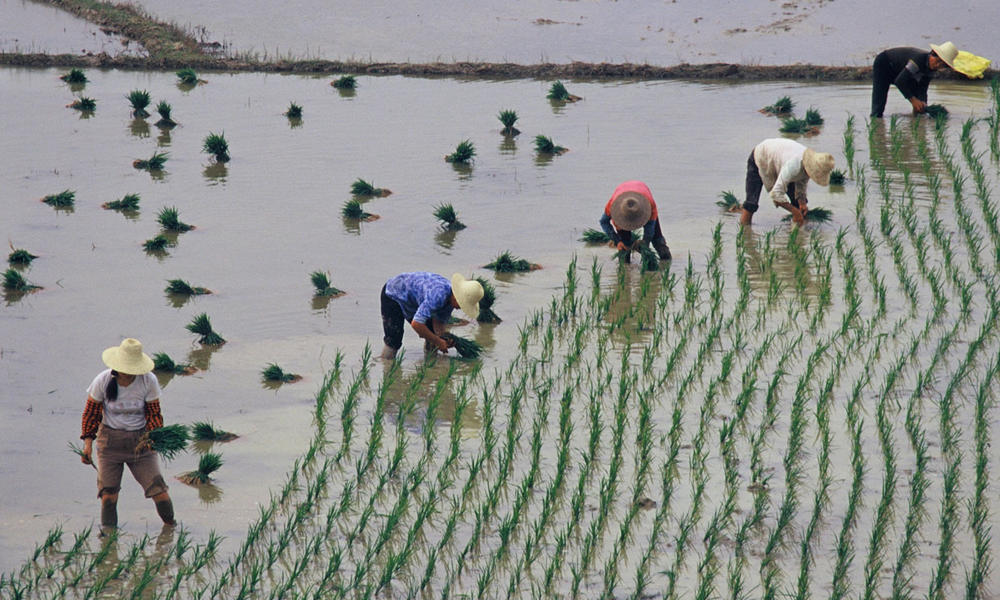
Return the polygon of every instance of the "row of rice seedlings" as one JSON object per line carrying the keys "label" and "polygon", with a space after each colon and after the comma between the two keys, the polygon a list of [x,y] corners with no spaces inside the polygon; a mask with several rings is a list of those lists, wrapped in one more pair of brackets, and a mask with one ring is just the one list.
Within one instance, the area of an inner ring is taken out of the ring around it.
{"label": "row of rice seedlings", "polygon": [[974,461],[976,474],[973,494],[969,508],[969,520],[973,531],[974,543],[974,553],[971,569],[966,570],[965,596],[966,600],[984,597],[987,592],[986,586],[988,577],[991,572],[992,557],[990,551],[991,539],[990,513],[988,499],[990,442],[989,415],[993,405],[991,387],[1000,367],[1000,363],[995,358],[988,367],[976,394],[975,424],[974,431],[975,456]]}

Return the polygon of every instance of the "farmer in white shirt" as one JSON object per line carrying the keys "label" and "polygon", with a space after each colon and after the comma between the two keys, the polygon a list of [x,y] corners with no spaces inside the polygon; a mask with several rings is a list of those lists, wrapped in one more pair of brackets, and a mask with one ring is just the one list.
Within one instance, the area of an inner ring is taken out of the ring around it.
{"label": "farmer in white shirt", "polygon": [[775,206],[788,210],[796,224],[802,225],[808,210],[807,206],[806,185],[810,179],[823,186],[828,185],[830,174],[834,166],[834,157],[828,153],[818,153],[793,140],[782,138],[765,139],[755,146],[748,159],[745,188],[746,198],[742,208],[740,224],[749,225],[758,207],[758,202],[762,186],[767,188]]}

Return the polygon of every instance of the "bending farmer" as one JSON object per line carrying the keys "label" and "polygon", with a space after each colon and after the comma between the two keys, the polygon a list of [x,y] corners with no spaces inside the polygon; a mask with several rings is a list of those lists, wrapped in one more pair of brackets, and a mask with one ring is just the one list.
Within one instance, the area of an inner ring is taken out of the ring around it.
{"label": "bending farmer", "polygon": [[884,50],[875,57],[873,65],[873,81],[870,117],[882,118],[886,103],[890,84],[894,85],[911,104],[914,113],[922,113],[926,111],[928,87],[934,71],[938,70],[943,66],[954,68],[954,63],[959,51],[952,42],[946,42],[939,46],[931,43],[931,51],[910,47],[900,47]]}
{"label": "bending farmer", "polygon": [[157,452],[150,449],[137,449],[141,433],[164,426],[159,401],[160,389],[157,379],[152,373],[154,364],[151,358],[142,352],[142,345],[137,339],[127,338],[118,346],[106,349],[102,354],[102,360],[109,368],[98,374],[88,388],[88,396],[82,418],[83,453],[81,459],[86,465],[93,462],[93,439],[97,439],[98,496],[102,503],[101,516],[102,534],[117,527],[117,501],[120,489],[123,467],[127,465],[133,476],[142,487],[147,498],[152,498],[158,513],[165,525],[175,525],[173,506],[160,470]]}
{"label": "bending farmer", "polygon": [[810,179],[823,186],[828,185],[830,174],[834,166],[834,157],[828,153],[818,153],[793,140],[782,138],[771,138],[758,143],[748,157],[745,187],[746,199],[742,207],[741,224],[750,225],[753,215],[758,209],[758,203],[762,186],[766,186],[775,206],[788,210],[796,224],[803,224],[807,210],[806,184]]}
{"label": "bending farmer", "polygon": [[600,220],[601,227],[611,240],[611,245],[619,250],[631,250],[639,240],[633,240],[632,230],[643,228],[642,242],[651,243],[661,259],[666,260],[672,258],[659,223],[657,206],[647,185],[639,180],[625,181],[617,187],[605,207]]}
{"label": "bending farmer", "polygon": [[450,281],[441,275],[427,272],[412,272],[398,275],[388,280],[381,290],[381,312],[384,334],[384,347],[381,358],[393,360],[402,344],[404,320],[410,322],[412,328],[425,342],[425,349],[438,350],[445,354],[451,344],[441,337],[454,309],[459,308],[473,320],[478,316],[480,299],[485,295],[481,284],[457,273],[453,275]]}

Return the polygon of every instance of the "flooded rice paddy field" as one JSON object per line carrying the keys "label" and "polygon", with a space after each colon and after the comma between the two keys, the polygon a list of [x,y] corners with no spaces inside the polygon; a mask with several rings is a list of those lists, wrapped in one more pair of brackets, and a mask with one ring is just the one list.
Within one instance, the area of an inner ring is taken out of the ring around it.
{"label": "flooded rice paddy field", "polygon": [[137,44],[132,44],[120,36],[107,32],[98,26],[81,19],[55,7],[27,0],[0,0],[0,53],[22,53],[45,52],[53,54],[97,54],[143,56],[148,54]]}
{"label": "flooded rice paddy field", "polygon": [[[355,93],[338,93],[325,77],[201,74],[207,84],[182,90],[172,73],[91,72],[83,94],[98,100],[90,116],[65,107],[74,97],[55,70],[4,69],[2,200],[4,238],[40,257],[19,272],[40,291],[4,295],[0,359],[5,385],[0,410],[4,505],[0,537],[1,597],[118,597],[123,590],[160,597],[728,597],[913,595],[987,597],[995,591],[995,470],[998,250],[996,101],[984,84],[933,84],[931,97],[953,111],[946,125],[901,114],[867,127],[868,86],[566,81],[582,102],[555,105],[544,98],[550,82],[362,77]],[[196,466],[199,448],[164,465],[182,528],[161,533],[151,506],[128,480],[119,505],[121,535],[104,545],[90,529],[97,515],[93,472],[66,448],[77,436],[86,387],[101,367],[100,351],[127,336],[200,369],[195,375],[164,377],[162,403],[167,422],[209,421],[242,437],[214,448],[225,460],[211,487],[191,488],[171,478]],[[722,190],[741,190],[747,154],[759,139],[777,135],[778,121],[756,111],[784,95],[827,119],[808,146],[831,152],[850,177],[843,188],[811,188],[809,206],[832,209],[833,222],[792,230],[766,201],[748,232],[714,204]],[[388,276],[416,269],[484,275],[497,285],[499,324],[458,327],[487,348],[482,361],[428,360],[411,332],[398,364],[372,360],[382,344],[376,296]],[[616,264],[609,249],[580,243],[616,184],[631,177],[646,180],[656,197],[674,261],[655,273]],[[131,116],[125,96],[136,88],[171,103],[178,126],[168,132]],[[340,212],[357,177],[394,192],[363,204],[375,222],[347,222]],[[146,253],[141,245],[160,231],[156,213],[170,206],[195,230],[176,235],[164,253]],[[482,267],[505,248],[543,267],[528,274],[496,275]],[[204,348],[184,326],[202,312],[228,343]],[[225,132],[233,160],[217,166],[200,148],[207,134]],[[438,204],[452,203],[467,229],[444,234],[431,213]],[[272,362],[305,377],[295,384],[263,386],[259,371]],[[309,273],[324,270],[345,297],[315,300]],[[468,138],[478,150],[472,167],[452,166],[442,157]],[[174,277],[214,291],[188,300],[163,293]],[[518,111],[521,136],[505,140],[495,115],[504,108]],[[99,206],[133,192],[142,198],[138,213],[122,214]],[[545,134],[570,152],[539,158],[531,140]],[[136,170],[131,161],[168,151],[163,173]],[[38,199],[68,189],[76,193],[72,209],[54,209]],[[301,124],[282,116],[292,100],[305,108]],[[893,95],[889,112],[907,106]]]}

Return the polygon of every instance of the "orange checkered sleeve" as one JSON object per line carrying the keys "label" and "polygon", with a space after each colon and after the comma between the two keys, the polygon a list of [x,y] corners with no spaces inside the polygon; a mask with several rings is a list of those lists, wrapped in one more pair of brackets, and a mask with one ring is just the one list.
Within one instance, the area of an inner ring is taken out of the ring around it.
{"label": "orange checkered sleeve", "polygon": [[102,404],[93,400],[88,397],[82,416],[82,431],[80,439],[96,438],[98,428],[102,421],[103,409]]}
{"label": "orange checkered sleeve", "polygon": [[145,403],[146,432],[158,428],[163,427],[164,423],[160,407],[159,399]]}

